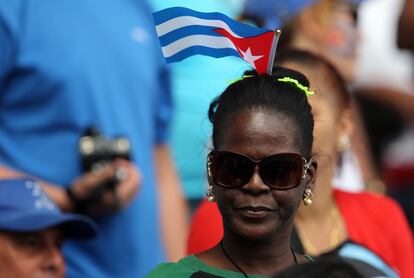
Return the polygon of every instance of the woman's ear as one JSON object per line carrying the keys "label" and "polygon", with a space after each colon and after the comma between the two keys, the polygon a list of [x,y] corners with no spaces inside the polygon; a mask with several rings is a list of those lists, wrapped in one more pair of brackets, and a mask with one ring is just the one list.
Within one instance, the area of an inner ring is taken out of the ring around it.
{"label": "woman's ear", "polygon": [[342,152],[350,148],[351,144],[351,139],[354,129],[353,118],[353,114],[352,109],[348,108],[343,110],[340,114],[339,118],[339,122],[337,134],[337,150],[338,152]]}
{"label": "woman's ear", "polygon": [[340,124],[339,129],[340,127],[339,133],[340,135],[344,135],[350,137],[352,136],[354,129],[354,123],[353,125],[354,120],[354,116],[351,108],[347,108],[342,111],[340,119]]}
{"label": "woman's ear", "polygon": [[306,173],[307,177],[308,177],[306,183],[306,188],[310,188],[313,192],[314,191],[316,183],[316,179],[318,164],[316,160],[312,159],[309,163],[310,163]]}

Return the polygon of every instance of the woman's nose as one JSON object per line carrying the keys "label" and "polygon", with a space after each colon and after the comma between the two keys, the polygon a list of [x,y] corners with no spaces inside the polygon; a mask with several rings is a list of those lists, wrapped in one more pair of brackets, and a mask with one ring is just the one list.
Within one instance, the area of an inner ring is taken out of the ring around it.
{"label": "woman's nose", "polygon": [[260,175],[258,166],[256,166],[254,170],[253,174],[248,183],[243,186],[242,189],[256,195],[257,194],[265,193],[270,191],[271,190],[269,186],[265,184]]}

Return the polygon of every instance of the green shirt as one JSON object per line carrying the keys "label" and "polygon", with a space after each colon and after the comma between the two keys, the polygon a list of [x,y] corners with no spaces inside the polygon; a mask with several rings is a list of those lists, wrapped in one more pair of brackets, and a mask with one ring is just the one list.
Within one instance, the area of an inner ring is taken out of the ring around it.
{"label": "green shirt", "polygon": [[[148,278],[161,278],[165,277],[172,278],[188,278],[200,271],[202,272],[221,277],[232,278],[244,278],[243,274],[236,272],[228,270],[212,267],[199,260],[195,255],[191,255],[182,259],[176,263],[164,263],[159,265],[146,276]],[[271,276],[253,275],[249,275],[250,278],[267,278]]]}

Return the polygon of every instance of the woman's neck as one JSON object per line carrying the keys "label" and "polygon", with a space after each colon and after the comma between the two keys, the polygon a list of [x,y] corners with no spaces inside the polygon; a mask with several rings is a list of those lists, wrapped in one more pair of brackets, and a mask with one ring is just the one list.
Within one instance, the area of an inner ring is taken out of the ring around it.
{"label": "woman's neck", "polygon": [[238,271],[232,260],[246,273],[254,274],[269,275],[289,266],[294,264],[296,259],[290,248],[290,233],[284,232],[279,233],[277,238],[275,238],[260,242],[256,241],[249,241],[236,235],[231,232],[225,232],[221,247],[228,264],[233,270]]}

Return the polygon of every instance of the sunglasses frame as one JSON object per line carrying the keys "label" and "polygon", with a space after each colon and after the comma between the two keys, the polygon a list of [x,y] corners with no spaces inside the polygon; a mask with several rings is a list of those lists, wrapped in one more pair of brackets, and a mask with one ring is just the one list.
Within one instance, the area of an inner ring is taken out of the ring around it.
{"label": "sunglasses frame", "polygon": [[208,176],[213,180],[215,184],[227,189],[232,189],[241,188],[249,182],[252,177],[254,173],[246,183],[239,186],[230,186],[219,182],[214,176],[211,170],[212,161],[213,157],[219,154],[226,154],[226,153],[234,155],[239,155],[248,159],[253,163],[255,168],[258,167],[259,169],[259,174],[262,181],[268,186],[272,189],[279,190],[286,190],[300,186],[300,180],[294,185],[285,187],[277,187],[267,183],[265,179],[261,176],[260,171],[260,163],[265,160],[271,157],[285,155],[289,155],[300,156],[302,163],[301,168],[303,173],[299,179],[303,179],[306,177],[307,171],[311,165],[314,160],[311,158],[309,161],[300,154],[298,153],[279,153],[270,155],[260,160],[255,160],[247,155],[240,153],[236,152],[224,151],[217,151],[213,150],[208,154],[207,161],[207,166]]}

